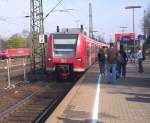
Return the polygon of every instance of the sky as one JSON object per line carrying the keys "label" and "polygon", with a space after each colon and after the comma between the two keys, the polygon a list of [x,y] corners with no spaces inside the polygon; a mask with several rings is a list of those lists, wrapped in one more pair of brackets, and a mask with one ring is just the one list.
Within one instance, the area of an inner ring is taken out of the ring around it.
{"label": "sky", "polygon": [[[130,9],[125,9],[126,6],[133,5],[139,5],[143,7],[139,9],[135,9],[135,31],[138,35],[142,33],[142,21],[144,14],[144,10],[148,10],[147,9],[150,4],[150,0],[63,0],[62,3],[55,9],[57,10],[72,9],[68,12],[61,12],[55,11],[51,13],[50,14],[44,21],[44,27],[45,33],[55,32],[56,30],[56,26],[59,25],[61,29],[62,28],[74,28],[78,27],[82,24],[83,24],[86,31],[88,31],[89,26],[89,2],[91,2],[92,6],[93,28],[94,32],[95,30],[95,35],[101,34],[105,39],[106,40],[115,39],[113,38],[115,33],[121,32],[122,29],[119,27],[127,27],[125,31],[127,32],[131,32],[133,31],[132,18],[132,10]],[[14,34],[17,33],[22,33],[24,29],[30,31],[30,19],[28,18],[23,17],[29,15],[30,15],[30,0],[0,0],[0,36],[5,37],[9,37]],[[43,0],[43,7],[44,15],[45,15],[61,0]]]}

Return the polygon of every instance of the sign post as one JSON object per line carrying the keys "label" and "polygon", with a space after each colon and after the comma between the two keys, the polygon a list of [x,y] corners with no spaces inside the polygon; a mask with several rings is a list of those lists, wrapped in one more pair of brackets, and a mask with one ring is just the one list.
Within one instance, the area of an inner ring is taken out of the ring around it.
{"label": "sign post", "polygon": [[15,85],[13,84],[11,84],[11,76],[10,72],[11,64],[11,58],[15,57],[19,57],[22,58],[23,56],[23,66],[24,70],[23,68],[24,73],[23,71],[24,77],[24,82],[29,82],[27,81],[26,70],[27,56],[29,56],[31,52],[31,50],[27,48],[24,48],[20,49],[7,49],[6,53],[7,57],[6,63],[7,61],[7,68],[6,66],[7,72],[8,82],[8,86],[4,89],[10,89],[15,87]]}
{"label": "sign post", "polygon": [[10,72],[11,62],[11,58],[10,57],[6,60],[7,62],[7,69],[8,81],[8,86],[4,89],[8,89],[15,88],[15,85],[13,83],[12,85],[10,81],[11,79]]}

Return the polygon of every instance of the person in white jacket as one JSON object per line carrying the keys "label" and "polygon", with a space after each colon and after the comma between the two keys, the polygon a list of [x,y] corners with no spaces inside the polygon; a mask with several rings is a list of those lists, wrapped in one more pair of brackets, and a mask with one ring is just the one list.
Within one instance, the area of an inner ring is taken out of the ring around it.
{"label": "person in white jacket", "polygon": [[138,71],[139,73],[143,73],[144,72],[143,67],[143,53],[141,49],[140,48],[137,52],[137,57],[138,67]]}

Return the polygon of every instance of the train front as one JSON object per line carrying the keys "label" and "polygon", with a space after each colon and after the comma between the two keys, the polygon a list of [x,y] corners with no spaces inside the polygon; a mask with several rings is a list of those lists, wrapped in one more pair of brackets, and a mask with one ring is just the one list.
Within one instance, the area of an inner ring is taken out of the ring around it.
{"label": "train front", "polygon": [[51,34],[48,46],[47,61],[47,70],[49,70],[55,72],[56,77],[59,78],[68,78],[68,77],[72,78],[74,72],[73,71],[74,61],[76,54],[76,49],[78,37],[78,34],[61,34],[57,33],[55,34]]}

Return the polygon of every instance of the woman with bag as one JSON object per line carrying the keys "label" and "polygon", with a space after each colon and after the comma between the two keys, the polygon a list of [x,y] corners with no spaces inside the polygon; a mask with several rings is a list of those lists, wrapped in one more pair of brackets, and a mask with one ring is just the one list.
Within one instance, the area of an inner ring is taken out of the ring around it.
{"label": "woman with bag", "polygon": [[137,57],[138,65],[138,71],[139,73],[143,73],[144,72],[143,67],[143,60],[145,60],[145,56],[141,49],[139,49],[137,53]]}

